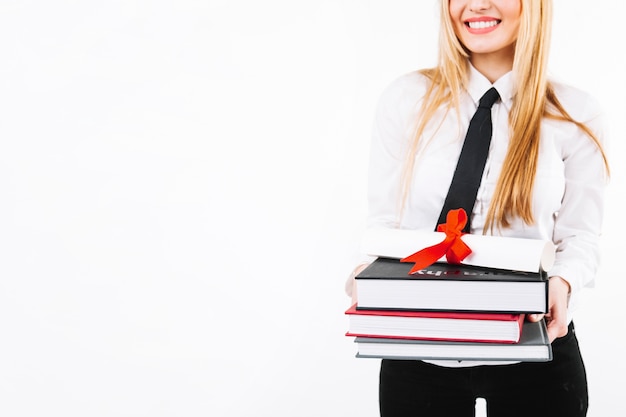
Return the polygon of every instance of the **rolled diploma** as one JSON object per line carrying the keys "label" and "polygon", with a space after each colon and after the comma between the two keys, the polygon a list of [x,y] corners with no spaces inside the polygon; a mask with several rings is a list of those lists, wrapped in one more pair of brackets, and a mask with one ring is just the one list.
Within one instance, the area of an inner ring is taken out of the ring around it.
{"label": "rolled diploma", "polygon": [[[471,249],[472,253],[462,261],[462,264],[492,268],[529,272],[548,271],[553,266],[555,257],[555,245],[550,241],[533,239],[467,234],[460,237]],[[366,254],[377,257],[404,258],[424,248],[435,245],[443,241],[446,236],[444,232],[433,232],[414,230],[377,228],[365,230],[362,242],[362,249]],[[445,255],[438,262],[446,262]]]}

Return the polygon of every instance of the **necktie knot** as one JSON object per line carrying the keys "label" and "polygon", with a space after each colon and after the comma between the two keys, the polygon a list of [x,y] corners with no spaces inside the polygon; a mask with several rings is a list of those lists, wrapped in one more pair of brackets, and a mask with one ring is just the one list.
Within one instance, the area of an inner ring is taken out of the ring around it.
{"label": "necktie knot", "polygon": [[482,96],[479,102],[479,107],[484,108],[491,108],[495,102],[499,97],[499,94],[495,88],[496,87],[492,87]]}

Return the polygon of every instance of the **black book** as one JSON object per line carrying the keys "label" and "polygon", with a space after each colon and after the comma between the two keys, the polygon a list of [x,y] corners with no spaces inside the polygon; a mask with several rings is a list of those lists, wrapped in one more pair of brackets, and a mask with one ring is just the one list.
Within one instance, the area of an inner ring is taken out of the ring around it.
{"label": "black book", "polygon": [[402,262],[398,259],[379,257],[356,276],[356,283],[359,309],[437,311],[478,312],[521,313],[546,313],[548,308],[548,278],[545,271],[531,272],[515,271],[472,266],[437,263],[412,274],[408,273],[414,264]]}

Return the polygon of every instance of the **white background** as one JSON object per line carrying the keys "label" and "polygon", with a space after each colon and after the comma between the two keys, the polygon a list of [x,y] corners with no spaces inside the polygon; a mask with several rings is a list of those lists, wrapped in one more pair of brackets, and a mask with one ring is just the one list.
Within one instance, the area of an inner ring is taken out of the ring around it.
{"label": "white background", "polygon": [[[375,101],[386,84],[403,73],[435,64],[437,25],[435,0],[268,0],[162,0],[54,1],[2,0],[0,12],[0,416],[345,416],[376,417],[378,361],[354,358],[355,347],[346,332],[344,281],[352,267],[365,213],[365,183],[369,135]],[[625,414],[619,377],[624,374],[622,293],[626,288],[619,264],[623,223],[619,221],[618,194],[624,191],[624,45],[623,18],[605,2],[557,0],[551,67],[555,76],[591,92],[605,105],[612,135],[609,150],[614,165],[604,243],[605,258],[597,284],[575,319],[590,381],[591,417]]]}

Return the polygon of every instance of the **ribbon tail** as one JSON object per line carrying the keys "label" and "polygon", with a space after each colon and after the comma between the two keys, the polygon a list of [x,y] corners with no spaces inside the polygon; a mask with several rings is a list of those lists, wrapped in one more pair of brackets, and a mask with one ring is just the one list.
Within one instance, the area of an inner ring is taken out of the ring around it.
{"label": "ribbon tail", "polygon": [[421,250],[400,260],[402,262],[413,262],[414,266],[410,270],[409,274],[413,274],[431,265],[449,252],[450,244],[447,239],[438,244]]}

